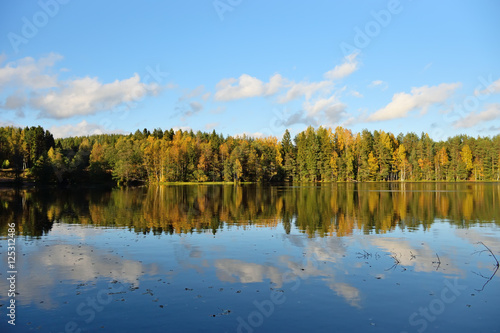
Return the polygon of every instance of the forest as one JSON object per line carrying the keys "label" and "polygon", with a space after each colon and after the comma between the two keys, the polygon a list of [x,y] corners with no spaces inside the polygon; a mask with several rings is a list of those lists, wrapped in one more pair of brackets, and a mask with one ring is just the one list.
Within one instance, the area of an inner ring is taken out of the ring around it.
{"label": "forest", "polygon": [[475,138],[467,135],[458,135],[436,143],[424,132],[420,136],[414,133],[396,135],[382,131],[354,133],[346,128],[309,127],[292,138],[287,129],[280,141],[277,137],[256,138],[245,136],[224,136],[214,131],[210,132],[155,129],[151,132],[146,129],[128,135],[116,134],[103,134],[55,139],[49,131],[40,126],[23,128],[9,127],[0,127],[0,159],[2,174],[10,174],[16,182],[28,181],[37,183],[61,185],[99,183],[123,185],[147,183],[157,184],[172,182],[321,182],[384,181],[500,181],[500,136]]}

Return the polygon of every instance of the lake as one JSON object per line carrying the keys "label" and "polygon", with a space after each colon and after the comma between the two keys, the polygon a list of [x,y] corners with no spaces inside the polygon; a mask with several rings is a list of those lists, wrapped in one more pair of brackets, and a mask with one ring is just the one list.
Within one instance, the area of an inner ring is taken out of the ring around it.
{"label": "lake", "polygon": [[[0,331],[9,332],[356,332],[500,332],[500,280],[496,258],[500,258],[500,183],[341,183],[336,184],[289,186],[231,185],[183,185],[102,190],[93,189],[55,190],[0,190],[0,250],[2,259],[0,265]],[[15,225],[15,297],[7,296],[14,280],[9,280],[8,250],[9,226]],[[8,323],[10,299],[15,299],[15,327]]]}

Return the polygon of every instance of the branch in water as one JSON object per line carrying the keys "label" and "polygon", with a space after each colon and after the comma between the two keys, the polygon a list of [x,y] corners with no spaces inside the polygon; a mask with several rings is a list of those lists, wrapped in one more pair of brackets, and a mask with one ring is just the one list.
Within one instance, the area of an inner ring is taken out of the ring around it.
{"label": "branch in water", "polygon": [[496,263],[495,267],[496,267],[493,273],[489,278],[484,276],[481,274],[476,274],[482,277],[487,279],[487,281],[486,281],[481,289],[475,289],[478,291],[483,291],[486,286],[493,278],[496,274],[499,269],[500,265],[498,260],[494,254],[488,246],[487,246],[482,242],[478,242],[478,244],[481,244],[487,249],[485,250],[477,252],[480,253],[487,251],[490,252],[494,259],[495,259]]}

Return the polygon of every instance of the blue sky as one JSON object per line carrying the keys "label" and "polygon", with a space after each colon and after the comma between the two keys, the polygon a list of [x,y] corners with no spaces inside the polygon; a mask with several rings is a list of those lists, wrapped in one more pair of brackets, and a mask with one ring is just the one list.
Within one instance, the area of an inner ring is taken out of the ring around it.
{"label": "blue sky", "polygon": [[461,133],[473,136],[497,135],[500,130],[500,1],[487,1],[327,1],[195,0],[177,1],[99,1],[53,0],[25,1],[5,0],[0,5],[0,125],[30,126],[41,125],[59,137],[100,133],[128,133],[140,128],[177,128],[220,132],[226,135],[281,136],[288,127],[294,135],[308,126],[343,126],[358,132],[364,129],[389,131],[393,133],[426,132],[437,141]]}

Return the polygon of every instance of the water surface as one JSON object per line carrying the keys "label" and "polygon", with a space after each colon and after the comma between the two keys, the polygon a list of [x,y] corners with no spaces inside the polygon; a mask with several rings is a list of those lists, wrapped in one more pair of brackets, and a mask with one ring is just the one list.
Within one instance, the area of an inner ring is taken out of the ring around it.
{"label": "water surface", "polygon": [[[331,184],[319,186],[198,185],[100,190],[0,191],[1,272],[0,291],[1,330],[16,332],[38,331],[47,332],[145,331],[158,332],[268,332],[281,331],[304,332],[443,332],[499,332],[500,278],[495,274],[496,262],[487,247],[500,259],[500,185],[496,183],[406,183],[371,183],[367,184]],[[7,239],[9,223],[16,223],[17,284],[15,328],[7,323],[8,290]]]}

